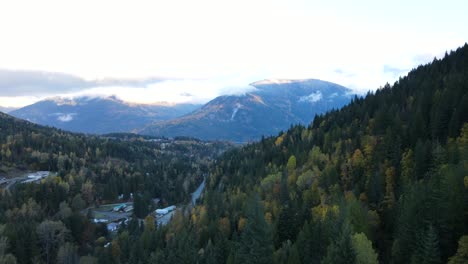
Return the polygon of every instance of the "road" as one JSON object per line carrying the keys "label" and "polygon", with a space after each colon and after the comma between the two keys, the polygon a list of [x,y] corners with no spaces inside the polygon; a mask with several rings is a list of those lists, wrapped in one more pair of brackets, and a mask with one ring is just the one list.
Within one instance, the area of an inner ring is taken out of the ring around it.
{"label": "road", "polygon": [[4,179],[0,180],[0,185],[5,185],[5,190],[8,191],[16,184],[19,183],[30,180],[28,181],[32,182],[39,181],[44,178],[49,176],[53,173],[51,173],[47,171],[39,171],[35,172],[30,172],[26,173],[22,176],[12,178],[8,179]]}
{"label": "road", "polygon": [[198,200],[201,195],[202,192],[205,187],[205,183],[206,179],[204,179],[202,183],[200,185],[196,190],[196,191],[192,193],[192,205],[195,205],[197,200]]}
{"label": "road", "polygon": [[[189,211],[194,205],[195,207],[196,202],[200,197],[205,187],[205,184],[206,180],[204,179],[202,183],[199,186],[192,194],[191,202],[189,202],[186,206],[186,207]],[[169,223],[176,211],[180,211],[184,208],[178,207],[177,209],[161,217],[157,218],[157,224],[163,226]]]}

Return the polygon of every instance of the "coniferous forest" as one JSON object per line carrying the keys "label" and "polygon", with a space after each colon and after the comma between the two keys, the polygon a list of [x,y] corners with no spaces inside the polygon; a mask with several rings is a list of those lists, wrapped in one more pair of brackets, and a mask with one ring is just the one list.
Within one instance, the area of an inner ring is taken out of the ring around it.
{"label": "coniferous forest", "polygon": [[[190,139],[180,139],[185,144],[170,144],[165,148],[142,137],[103,137],[75,134],[35,125],[4,115],[0,116],[1,173],[19,170],[43,170],[57,172],[36,184],[18,184],[11,188],[3,188],[0,197],[0,263],[305,263],[468,263],[468,44],[426,65],[418,67],[392,85],[388,84],[362,97],[356,97],[345,107],[317,116],[308,127],[294,126],[275,137],[264,138],[258,142],[235,148],[220,142],[209,143]],[[115,201],[121,193],[125,199],[134,196],[134,216],[116,232],[109,232],[102,223],[95,223],[82,211],[89,207]],[[149,200],[158,196],[166,205],[186,203],[194,190],[207,177],[204,193],[196,206],[187,206],[177,211],[168,225],[156,225]]]}

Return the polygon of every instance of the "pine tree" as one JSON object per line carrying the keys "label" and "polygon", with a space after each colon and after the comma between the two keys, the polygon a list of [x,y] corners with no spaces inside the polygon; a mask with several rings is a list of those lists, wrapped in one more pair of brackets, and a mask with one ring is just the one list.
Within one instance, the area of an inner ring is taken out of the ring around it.
{"label": "pine tree", "polygon": [[252,263],[261,264],[268,264],[272,263],[273,247],[273,242],[270,227],[264,218],[264,212],[259,200],[258,195],[253,196],[255,197],[249,199],[247,213],[247,223],[245,228],[241,235],[240,243],[236,258],[235,257],[237,263],[248,264]]}
{"label": "pine tree", "polygon": [[356,253],[353,247],[351,237],[351,233],[349,225],[350,224],[344,223],[342,231],[338,240],[329,245],[327,249],[327,253],[322,263],[327,264],[351,264],[356,263]]}
{"label": "pine tree", "polygon": [[300,264],[301,262],[298,249],[296,245],[294,245],[290,248],[287,262],[289,264]]}
{"label": "pine tree", "polygon": [[296,211],[291,209],[289,205],[286,205],[281,211],[279,217],[277,226],[278,244],[280,244],[285,241],[288,240],[293,241],[295,240],[296,230]]}
{"label": "pine tree", "polygon": [[436,264],[441,263],[439,241],[438,236],[435,229],[430,224],[425,233],[422,237],[418,246],[412,258],[412,264]]}

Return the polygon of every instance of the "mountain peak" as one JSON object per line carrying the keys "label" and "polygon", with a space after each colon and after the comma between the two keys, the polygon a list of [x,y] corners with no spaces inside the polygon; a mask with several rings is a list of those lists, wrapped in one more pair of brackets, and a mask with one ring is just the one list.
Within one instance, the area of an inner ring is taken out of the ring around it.
{"label": "mountain peak", "polygon": [[288,128],[293,124],[309,124],[316,114],[320,114],[334,108],[338,108],[348,103],[351,98],[348,94],[349,89],[340,85],[314,79],[293,80],[285,79],[267,79],[250,84],[259,89],[240,95],[226,95],[215,98],[198,110],[179,118],[165,122],[153,123],[140,130],[139,133],[160,136],[188,136],[211,140],[230,140],[236,142],[246,142],[258,139],[263,135],[267,136],[276,134]]}

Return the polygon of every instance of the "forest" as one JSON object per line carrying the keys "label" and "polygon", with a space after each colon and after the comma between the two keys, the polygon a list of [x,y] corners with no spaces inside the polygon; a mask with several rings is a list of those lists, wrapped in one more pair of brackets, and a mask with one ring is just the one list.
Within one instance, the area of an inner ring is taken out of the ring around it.
{"label": "forest", "polygon": [[[190,195],[207,175],[209,168],[219,154],[233,146],[227,142],[204,142],[188,138],[160,139],[149,137],[124,134],[113,134],[98,136],[71,133],[52,128],[39,126],[0,113],[0,178],[28,171],[46,171],[57,172],[54,176],[44,179],[38,184],[17,184],[11,188],[0,188],[0,263],[56,263],[60,245],[66,242],[81,255],[93,255],[97,244],[96,240],[106,241],[109,236],[105,226],[93,223],[83,210],[89,207],[118,201],[119,196],[126,201],[133,197],[135,219],[147,217],[151,210],[151,199],[156,198],[161,199],[162,205],[174,204],[189,201]],[[55,231],[58,237],[45,239],[49,241],[44,246],[39,229],[43,223],[49,232]],[[67,261],[60,263],[74,263]]]}
{"label": "forest", "polygon": [[[185,226],[197,244],[193,258],[209,263],[450,263],[468,263],[468,44],[464,46],[427,65],[418,67],[392,85],[386,85],[362,98],[355,98],[348,106],[316,117],[309,127],[295,126],[278,136],[226,153],[212,170],[203,203],[193,210],[191,217]],[[166,252],[158,261],[172,262],[171,255]]]}
{"label": "forest", "polygon": [[[3,172],[12,167],[55,171],[59,174],[39,184],[20,185],[10,192],[2,192],[0,203],[0,263],[292,263],[468,263],[468,44],[415,69],[392,85],[388,84],[362,97],[356,97],[345,107],[317,116],[308,127],[297,125],[276,136],[224,152],[219,158],[215,156],[228,148],[220,142],[208,146],[199,141],[167,152],[142,139],[105,139],[36,126],[2,115],[0,126],[1,162]],[[110,234],[100,225],[91,222],[79,212],[88,205],[114,199],[118,194],[141,193],[143,197],[163,197],[171,202],[182,202],[201,180],[205,172],[207,177],[206,189],[200,202],[190,210],[178,211],[168,226],[157,226],[152,215],[138,214],[115,234]],[[184,155],[189,149],[194,155]]]}

